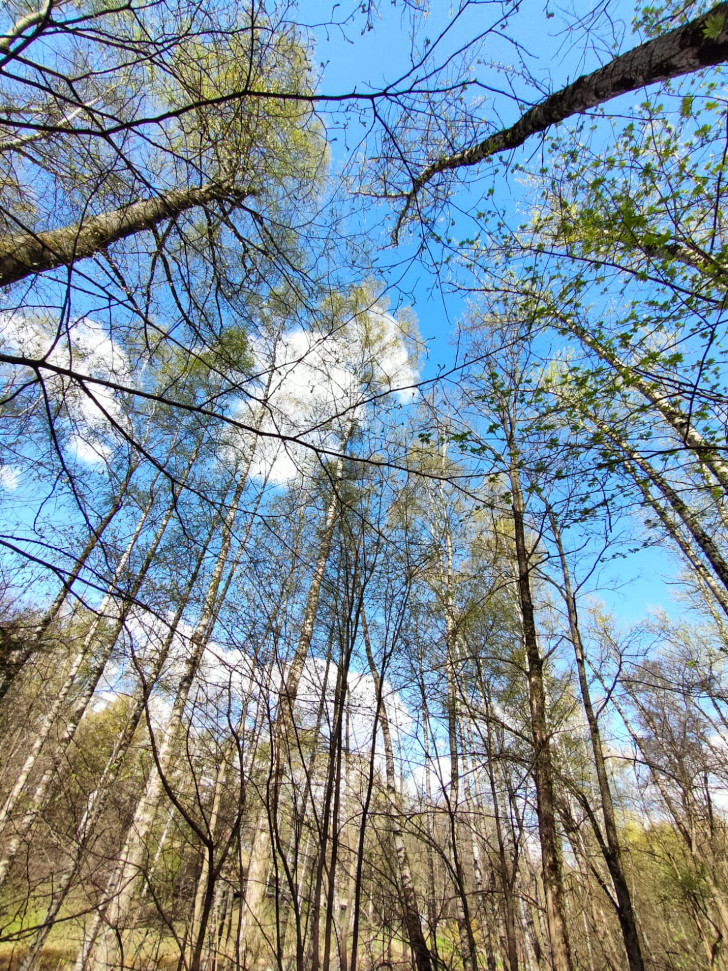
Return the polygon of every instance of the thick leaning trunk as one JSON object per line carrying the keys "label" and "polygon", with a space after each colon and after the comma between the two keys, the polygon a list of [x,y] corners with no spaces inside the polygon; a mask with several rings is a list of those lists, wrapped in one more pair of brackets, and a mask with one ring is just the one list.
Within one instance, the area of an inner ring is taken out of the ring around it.
{"label": "thick leaning trunk", "polygon": [[234,496],[224,522],[221,545],[207,589],[199,619],[190,639],[190,651],[186,660],[163,741],[159,748],[142,797],[137,807],[118,866],[113,871],[108,884],[109,903],[105,910],[106,928],[95,949],[84,946],[81,953],[92,953],[94,968],[113,968],[117,966],[118,954],[118,935],[123,930],[135,893],[146,849],[146,839],[153,825],[158,805],[164,790],[164,779],[172,764],[188,698],[211,632],[211,625],[219,604],[218,594],[231,543],[233,527],[252,459],[252,451],[244,472],[240,477]]}
{"label": "thick leaning trunk", "polygon": [[419,907],[411,865],[400,822],[400,802],[396,782],[396,772],[390,728],[383,692],[383,684],[374,658],[365,614],[362,607],[362,631],[367,659],[374,684],[378,718],[382,733],[385,757],[385,778],[389,805],[388,822],[394,843],[399,879],[399,889],[404,911],[404,924],[417,971],[433,971],[433,961],[422,930]]}
{"label": "thick leaning trunk", "polygon": [[[117,241],[153,228],[161,222],[175,217],[191,209],[211,202],[231,198],[231,191],[219,183],[209,183],[203,187],[172,190],[155,197],[148,198],[88,219],[76,225],[36,233],[29,230],[14,233],[0,237],[0,287],[12,284],[31,276],[62,266],[71,267],[77,262],[92,256]],[[236,197],[241,199],[251,193],[239,192]]]}
{"label": "thick leaning trunk", "polygon": [[53,889],[53,895],[43,920],[18,971],[35,971],[39,963],[42,948],[53,927],[54,922],[62,906],[70,887],[82,864],[95,828],[118,776],[147,705],[149,695],[160,675],[190,596],[204,561],[212,533],[210,533],[200,552],[179,603],[177,611],[170,623],[168,634],[155,658],[150,671],[144,674],[135,692],[132,708],[121,735],[117,741],[96,787],[89,797],[81,820],[76,829],[76,836],[68,863]]}
{"label": "thick leaning trunk", "polygon": [[524,520],[524,501],[512,443],[508,443],[511,451],[509,472],[516,553],[517,584],[527,662],[529,698],[534,755],[534,777],[537,801],[537,812],[542,861],[542,875],[554,971],[572,971],[572,959],[564,901],[561,851],[557,829],[554,790],[554,778],[543,676],[543,663],[538,644],[530,579],[530,559],[526,544]]}
{"label": "thick leaning trunk", "polygon": [[605,860],[614,888],[617,901],[617,912],[630,971],[644,971],[644,963],[632,900],[622,861],[622,854],[610,784],[607,771],[599,725],[591,700],[586,670],[585,652],[578,621],[577,603],[571,586],[571,579],[559,528],[553,513],[549,508],[549,518],[561,565],[564,584],[563,595],[566,603],[570,635],[575,654],[578,677],[584,710],[586,716],[602,806],[606,840]]}

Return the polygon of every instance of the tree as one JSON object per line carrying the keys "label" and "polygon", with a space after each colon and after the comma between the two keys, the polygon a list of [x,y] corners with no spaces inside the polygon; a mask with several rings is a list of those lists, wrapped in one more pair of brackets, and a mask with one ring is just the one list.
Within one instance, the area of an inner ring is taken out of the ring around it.
{"label": "tree", "polygon": [[412,188],[405,195],[405,207],[399,218],[398,228],[418,194],[438,174],[478,164],[492,157],[520,146],[528,139],[573,116],[630,92],[657,82],[662,82],[724,63],[728,55],[728,7],[719,3],[708,13],[638,46],[627,53],[614,58],[604,66],[552,94],[523,114],[514,125],[496,132],[472,146],[441,157],[432,162],[413,178]]}
{"label": "tree", "polygon": [[[245,242],[234,221],[239,214],[253,231],[257,217],[243,203],[256,195],[264,209],[276,210],[275,194],[291,179],[311,179],[316,167],[300,137],[307,125],[308,107],[301,101],[288,103],[275,96],[292,83],[303,95],[307,90],[305,58],[292,31],[280,28],[261,10],[231,10],[224,18],[213,8],[172,3],[135,8],[88,10],[79,18],[62,8],[40,17],[32,33],[24,36],[23,18],[13,29],[20,43],[6,54],[3,71],[13,107],[2,119],[8,188],[4,210],[6,234],[0,246],[0,279],[5,286],[60,266],[72,269],[77,262],[107,251],[108,246],[141,232],[152,233],[164,221],[170,227],[156,238],[170,266],[177,260],[171,242],[209,241],[217,272],[231,268],[220,245],[226,228]],[[52,227],[62,210],[29,212],[19,205],[14,187],[33,178],[62,192],[65,212],[77,218],[59,228]],[[184,228],[178,217],[193,209],[201,209],[206,226],[199,235],[192,222]],[[279,168],[263,178],[262,163],[276,156]],[[64,41],[76,48],[69,59],[63,53]],[[278,254],[268,247],[268,256],[275,262]]]}
{"label": "tree", "polygon": [[[399,78],[332,93],[314,65],[324,26],[303,24],[304,10],[268,3],[221,6],[168,0],[117,7],[52,2],[6,12],[0,40],[0,278],[7,298],[0,316],[0,534],[3,593],[0,794],[0,960],[30,971],[54,960],[84,966],[361,970],[411,961],[420,970],[594,971],[627,963],[632,971],[707,971],[725,964],[725,813],[717,793],[724,784],[726,606],[728,602],[724,363],[724,103],[714,72],[728,53],[727,8],[672,3],[638,12],[640,36],[625,54],[608,3],[584,15],[558,10],[575,44],[566,69],[600,55],[604,65],[549,93],[519,27],[535,8],[462,1],[447,18],[408,0],[394,7],[413,29]],[[414,259],[443,254],[439,280],[470,296],[453,371],[439,373],[415,410],[414,332],[404,312],[388,313],[374,220],[399,205],[398,231],[417,214],[424,227]],[[586,604],[601,570],[645,544],[681,551],[692,573],[683,585],[704,623],[647,622],[623,637]],[[331,11],[328,26],[351,38],[390,8],[355,4]],[[618,119],[619,96],[659,82],[660,91]],[[479,198],[470,175],[489,159],[490,189]],[[522,179],[510,200],[496,159]],[[354,210],[352,187],[365,194],[367,234]],[[514,149],[542,145],[542,159],[524,162]],[[353,119],[370,123],[352,154]],[[469,193],[450,198],[459,175]]]}
{"label": "tree", "polygon": [[626,954],[631,971],[642,971],[644,963],[632,898],[622,862],[622,851],[598,719],[592,703],[587,676],[584,645],[579,626],[577,602],[572,586],[571,578],[560,529],[552,508],[548,508],[548,515],[563,574],[563,594],[567,611],[570,637],[575,654],[580,692],[588,725],[601,802],[607,852],[603,851],[613,884],[617,901],[617,911],[620,922]]}

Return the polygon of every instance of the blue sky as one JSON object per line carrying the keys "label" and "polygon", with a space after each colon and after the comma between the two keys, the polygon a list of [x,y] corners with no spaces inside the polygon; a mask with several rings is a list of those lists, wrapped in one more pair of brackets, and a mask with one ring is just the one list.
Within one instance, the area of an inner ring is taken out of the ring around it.
{"label": "blue sky", "polygon": [[[315,32],[317,43],[315,63],[324,72],[320,90],[328,94],[381,89],[410,70],[409,13],[402,4],[381,4],[368,29],[364,13],[354,13],[347,27],[320,26]],[[528,14],[510,25],[510,32],[517,34],[523,56],[534,76],[552,90],[599,66],[608,56],[613,40],[621,38],[626,49],[634,43],[630,22],[633,8],[626,4],[611,4],[611,26],[605,19],[600,41],[590,50],[582,44],[586,35],[578,30],[566,32],[558,9],[546,2],[540,10],[529,5]],[[389,287],[393,306],[399,301],[412,304],[427,351],[422,376],[430,379],[458,362],[455,340],[458,321],[468,309],[465,297],[440,284],[433,266],[409,258],[407,243],[395,250],[383,248],[378,259],[381,272]],[[676,575],[682,567],[676,555],[665,549],[651,547],[605,563],[595,579],[596,596],[625,623],[637,622],[646,612],[663,609],[677,617],[687,608],[673,596],[677,592]],[[439,57],[443,58],[470,40],[492,14],[493,4],[474,5],[448,35]],[[528,217],[527,193],[517,177],[497,180],[495,202],[517,218]],[[332,160],[335,169],[345,169],[355,150],[351,130],[346,136],[333,125],[330,132]],[[308,23],[325,22],[337,17],[343,20],[350,6],[322,1],[305,5]],[[451,5],[433,2],[423,31],[433,40],[449,23]],[[467,190],[460,189],[455,201],[462,211],[477,207],[483,187],[474,173]],[[494,60],[508,64],[517,56],[513,47],[491,37],[486,53]],[[373,231],[382,233],[378,223],[386,214],[373,208],[366,214]],[[463,236],[472,232],[472,226],[461,218],[455,227]],[[504,126],[517,118],[517,104],[510,104],[512,115],[499,117]],[[478,68],[480,79],[489,80],[496,75],[483,64]],[[516,90],[520,82],[515,72],[510,80]],[[525,158],[534,150],[530,144],[521,152]]]}
{"label": "blue sky", "polygon": [[[333,4],[328,0],[307,0],[295,14],[314,28],[317,46],[314,60],[324,75],[318,90],[332,94],[379,89],[405,75],[410,68],[409,11],[406,5],[381,2],[370,31],[358,4]],[[467,308],[464,297],[441,285],[433,266],[413,259],[413,246],[406,241],[396,249],[390,246],[381,224],[387,212],[367,201],[358,211],[361,229],[370,230],[379,245],[377,264],[387,287],[393,312],[399,303],[412,304],[427,351],[421,375],[429,379],[457,363],[457,352],[454,342],[457,322]],[[522,51],[493,37],[485,54],[501,63],[516,63],[521,55],[536,78],[557,88],[580,72],[593,69],[608,56],[609,33],[604,33],[602,49],[584,51],[582,33],[563,34],[563,20],[544,3],[540,8],[529,5],[528,14],[509,25],[509,33],[518,37]],[[675,559],[669,554],[650,549],[604,567],[602,574],[606,587],[617,583],[623,592],[601,592],[608,605],[627,620],[641,616],[645,605],[670,606],[672,599],[670,588],[661,577],[674,575]],[[437,51],[440,62],[471,40],[497,7],[491,3],[473,3]],[[331,144],[333,172],[344,170],[357,149],[356,139],[366,130],[348,116],[346,133],[341,126],[343,118],[325,113]],[[497,203],[512,212],[528,213],[525,188],[518,178],[497,178]],[[433,43],[450,23],[450,4],[434,1],[423,32]],[[477,204],[484,184],[473,169],[468,174],[468,188],[460,190],[454,201],[464,212]],[[485,60],[476,68],[481,81],[495,81],[502,88],[507,81],[486,65]],[[618,17],[619,5],[613,4],[617,33],[628,31],[628,16]],[[513,102],[499,119],[504,126],[517,118],[518,106]],[[463,218],[456,227],[456,235],[473,231],[470,223]],[[345,20],[349,10],[355,11],[344,27],[330,26],[333,19]],[[517,89],[521,86],[516,72],[505,77]],[[523,154],[526,158],[534,149],[528,145]]]}

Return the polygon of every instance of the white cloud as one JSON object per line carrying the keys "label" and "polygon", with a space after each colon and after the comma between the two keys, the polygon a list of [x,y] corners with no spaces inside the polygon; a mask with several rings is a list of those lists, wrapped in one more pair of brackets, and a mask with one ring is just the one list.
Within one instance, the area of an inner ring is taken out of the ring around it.
{"label": "white cloud", "polygon": [[98,464],[104,462],[110,454],[110,449],[105,445],[97,441],[92,440],[87,440],[77,435],[72,435],[67,442],[67,449],[78,459],[87,464]]}
{"label": "white cloud", "polygon": [[[43,360],[56,367],[79,371],[101,380],[116,380],[128,383],[132,378],[132,371],[127,356],[99,323],[87,317],[80,318],[68,326],[59,327],[57,322],[47,317],[16,311],[0,313],[0,342],[18,355],[36,360]],[[70,418],[78,427],[84,438],[72,435],[69,446],[79,459],[93,464],[99,462],[105,454],[105,447],[98,439],[108,430],[109,421],[122,422],[123,416],[113,389],[89,383],[85,391],[74,379],[48,371],[44,376],[45,389],[50,396],[65,404]]]}
{"label": "white cloud", "polygon": [[353,420],[360,419],[367,400],[393,390],[400,403],[411,402],[415,394],[411,387],[417,379],[400,326],[392,315],[376,309],[353,318],[333,333],[325,334],[296,329],[279,336],[273,349],[258,341],[251,342],[260,373],[270,373],[270,385],[263,405],[258,401],[239,402],[235,417],[248,424],[255,424],[264,407],[260,430],[290,439],[258,437],[251,474],[277,485],[289,484],[309,469],[317,447],[337,452]]}
{"label": "white cloud", "polygon": [[80,318],[66,327],[61,327],[49,317],[43,317],[16,310],[0,314],[0,337],[4,344],[23,356],[38,359],[43,359],[58,367],[71,368],[81,365],[86,372],[97,377],[129,377],[131,373],[128,360],[125,354],[109,336],[100,324],[87,317]]}
{"label": "white cloud", "polygon": [[8,491],[14,491],[18,488],[19,482],[19,471],[13,467],[8,465],[0,465],[0,487]]}

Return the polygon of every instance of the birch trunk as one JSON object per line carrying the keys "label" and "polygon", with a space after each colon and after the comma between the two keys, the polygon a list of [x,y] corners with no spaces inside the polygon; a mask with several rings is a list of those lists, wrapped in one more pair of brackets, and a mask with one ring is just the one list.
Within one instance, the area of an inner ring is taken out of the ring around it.
{"label": "birch trunk", "polygon": [[484,693],[486,704],[486,739],[487,771],[493,809],[493,818],[498,849],[498,875],[503,895],[507,955],[509,971],[519,971],[519,963],[516,926],[516,902],[514,892],[515,868],[513,864],[509,865],[500,804],[495,775],[496,757],[490,713],[490,697]]}
{"label": "birch trunk", "polygon": [[154,822],[158,805],[164,790],[163,781],[171,766],[182,724],[182,719],[192,685],[209,639],[211,623],[218,607],[218,593],[231,544],[233,527],[252,459],[252,451],[240,478],[223,525],[221,545],[209,583],[198,622],[190,638],[190,649],[177,690],[174,704],[164,738],[159,748],[143,795],[138,805],[119,863],[112,873],[108,886],[109,903],[105,911],[106,927],[96,947],[90,949],[94,967],[111,969],[118,966],[118,935],[122,932],[135,894],[145,855],[147,838]]}
{"label": "birch trunk", "polygon": [[399,888],[404,909],[404,924],[417,971],[433,971],[433,961],[423,933],[412,870],[400,823],[401,812],[397,790],[395,762],[389,722],[383,695],[383,684],[374,659],[366,618],[362,608],[362,631],[367,658],[375,689],[379,722],[382,732],[385,756],[385,776],[389,804],[388,823],[394,844],[399,878]]}
{"label": "birch trunk", "polygon": [[156,683],[166,662],[174,637],[204,561],[212,535],[211,531],[199,553],[185,590],[181,595],[179,605],[160,650],[155,657],[149,672],[144,674],[137,688],[132,708],[122,733],[115,746],[96,787],[89,797],[81,820],[76,830],[76,837],[68,864],[53,889],[53,895],[42,923],[38,930],[18,971],[34,971],[39,964],[42,948],[51,930],[72,882],[79,870],[95,827],[104,808],[106,799],[118,776],[145,710],[150,692]]}
{"label": "birch trunk", "polygon": [[[294,711],[301,678],[312,640],[322,584],[339,510],[339,499],[337,489],[343,470],[343,461],[340,457],[335,468],[333,493],[327,509],[317,558],[307,597],[298,643],[281,690],[276,717],[271,729],[271,744],[272,776],[269,787],[270,799],[269,809],[275,812],[282,783],[286,752],[293,726]],[[272,855],[271,832],[272,820],[262,812],[252,843],[245,892],[245,907],[242,919],[241,934],[247,946],[252,935],[263,929],[264,921],[263,911],[268,873]],[[341,452],[345,452],[351,428],[344,438]],[[257,949],[250,946],[251,953]]]}
{"label": "birch trunk", "polygon": [[[470,906],[461,854],[460,823],[460,759],[458,733],[459,694],[458,690],[459,638],[455,609],[453,540],[444,487],[440,481],[438,497],[430,495],[433,534],[441,544],[441,568],[437,593],[445,623],[446,641],[445,674],[446,679],[448,736],[450,766],[450,789],[446,796],[452,860],[452,872],[455,884],[458,932],[464,971],[478,971],[477,950],[470,912]],[[447,444],[442,445],[443,466],[446,460]]]}
{"label": "birch trunk", "polygon": [[[709,443],[698,430],[694,427],[690,416],[685,414],[674,402],[674,395],[658,385],[640,376],[635,369],[625,365],[613,351],[605,346],[573,319],[562,317],[560,322],[600,358],[612,367],[617,374],[629,379],[629,385],[635,389],[651,404],[680,441],[693,452],[699,464],[710,471],[719,485],[728,495],[728,466],[719,455],[717,448]],[[728,4],[723,4],[726,10],[728,15]]]}
{"label": "birch trunk", "polygon": [[[236,750],[238,740],[243,734],[253,687],[253,680],[250,676],[237,731],[222,753],[215,782],[212,805],[207,822],[208,840],[204,847],[201,873],[198,879],[190,934],[191,948],[190,968],[194,971],[202,964],[206,957],[207,927],[210,903],[216,878],[220,873],[238,832],[246,804],[245,767],[241,774],[242,789],[237,809],[236,826],[232,829],[221,856],[216,862],[214,858],[214,850],[218,832],[220,808],[230,764]],[[234,573],[246,546],[253,520],[257,512],[266,483],[264,482],[259,492],[249,520],[249,524],[230,570],[224,587],[218,599],[220,604],[224,603]],[[251,771],[256,749],[258,732],[253,731],[254,743],[249,750],[247,771]]]}
{"label": "birch trunk", "polygon": [[42,618],[39,624],[35,626],[28,637],[25,645],[10,652],[3,662],[0,671],[0,703],[4,698],[12,683],[36,648],[37,642],[41,639],[58,615],[70,591],[102,538],[104,532],[121,508],[131,479],[138,465],[138,461],[130,464],[124,479],[107,512],[92,532],[84,548],[66,577],[58,594]]}
{"label": "birch trunk", "polygon": [[461,847],[459,819],[460,811],[460,759],[458,739],[457,637],[451,589],[452,579],[452,541],[448,530],[447,534],[448,552],[448,568],[446,584],[446,630],[447,652],[446,665],[448,732],[450,763],[450,788],[448,800],[448,812],[453,869],[456,886],[458,913],[457,919],[461,954],[464,971],[478,971],[477,952],[470,912],[470,907],[461,856]]}
{"label": "birch trunk", "polygon": [[529,698],[534,755],[534,778],[536,790],[543,884],[554,971],[572,971],[572,960],[563,894],[562,860],[556,821],[552,759],[543,676],[543,663],[538,644],[530,579],[531,566],[526,541],[524,521],[525,510],[519,474],[511,440],[508,447],[511,451],[509,469],[516,554],[518,592],[527,662]]}
{"label": "birch trunk", "polygon": [[429,715],[423,671],[423,660],[421,647],[418,640],[418,665],[421,677],[418,679],[421,702],[423,740],[425,791],[427,806],[426,821],[425,825],[427,838],[426,853],[428,882],[427,903],[428,923],[431,941],[432,955],[436,966],[438,961],[437,938],[437,915],[435,895],[436,890],[434,856],[434,834],[432,822],[432,810],[434,806],[430,767]]}
{"label": "birch trunk", "polygon": [[724,587],[717,582],[714,574],[699,557],[689,540],[681,531],[678,523],[670,517],[666,510],[652,494],[645,483],[628,461],[623,459],[623,465],[636,482],[643,500],[653,511],[663,526],[667,534],[682,553],[701,584],[707,605],[719,629],[725,631],[725,617],[721,617],[715,607],[715,603],[728,616],[728,593]]}
{"label": "birch trunk", "polygon": [[[635,481],[652,508],[657,510],[655,500],[646,496],[647,491],[642,482],[642,476],[652,483],[661,494],[690,535],[706,559],[725,592],[721,594],[719,601],[724,610],[728,605],[728,564],[719,546],[701,523],[698,515],[686,502],[664,476],[651,466],[633,449],[625,442],[617,437],[607,424],[592,418],[593,422],[612,444],[616,450],[624,456],[623,465]],[[664,512],[659,515],[662,523],[668,530],[670,536],[682,547]]]}
{"label": "birch trunk", "polygon": [[[696,72],[706,67],[723,63],[728,57],[728,3],[719,3],[708,13],[671,31],[646,42],[552,94],[529,110],[511,127],[495,132],[470,148],[441,157],[425,168],[414,180],[406,207],[411,206],[417,193],[439,173],[478,164],[487,159],[520,146],[529,138],[563,121],[624,94],[654,83]],[[714,16],[721,29],[716,32],[709,29],[708,20]]]}
{"label": "birch trunk", "polygon": [[592,705],[588,680],[586,672],[585,653],[579,626],[576,599],[572,590],[570,574],[559,528],[553,512],[549,508],[548,513],[561,565],[563,580],[563,596],[566,603],[570,635],[574,649],[581,695],[588,726],[602,807],[606,839],[605,861],[611,877],[617,901],[617,912],[630,971],[644,971],[644,964],[631,895],[623,868],[621,846],[618,834],[616,818],[598,721]]}
{"label": "birch trunk", "polygon": [[[496,971],[498,964],[496,956],[497,919],[494,896],[495,882],[495,874],[492,867],[489,867],[489,888],[486,892],[481,854],[481,826],[486,814],[485,809],[478,795],[478,787],[479,771],[474,754],[472,731],[468,731],[468,739],[470,755],[470,769],[465,781],[466,798],[470,819],[470,833],[475,891],[478,899],[481,903],[481,911],[487,945],[486,958],[489,971]],[[463,724],[463,731],[467,728]]]}
{"label": "birch trunk", "polygon": [[153,493],[147,502],[134,533],[116,567],[109,591],[104,598],[66,677],[64,684],[46,717],[17,780],[0,813],[0,824],[5,829],[12,824],[13,831],[0,865],[0,888],[4,882],[13,861],[44,805],[55,771],[58,759],[65,753],[72,742],[80,721],[100,679],[127,616],[150,566],[159,543],[176,508],[176,502],[172,502],[128,594],[111,631],[107,634],[107,644],[91,668],[85,686],[76,701],[57,744],[57,754],[35,787],[28,806],[17,822],[11,822],[11,815],[22,795],[42,748],[59,716],[84,662],[88,660],[89,650],[114,599],[115,591],[126,569],[129,559],[154,504]]}

